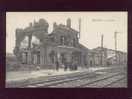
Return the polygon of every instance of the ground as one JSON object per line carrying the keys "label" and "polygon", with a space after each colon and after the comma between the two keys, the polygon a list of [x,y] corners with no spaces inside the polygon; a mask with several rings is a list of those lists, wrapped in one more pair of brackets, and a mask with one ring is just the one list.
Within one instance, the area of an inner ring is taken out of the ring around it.
{"label": "ground", "polygon": [[[73,84],[77,86],[78,86],[82,83],[84,86],[84,82],[86,82],[86,85],[85,87],[103,87],[103,83],[104,83],[105,87],[107,83],[107,87],[126,87],[127,81],[126,77],[123,75],[121,74],[120,76],[119,73],[123,71],[124,72],[124,67],[120,67],[123,68],[123,69],[119,69],[118,68],[116,65],[115,67],[91,67],[87,69],[81,68],[80,67],[77,71],[73,71],[67,70],[69,71],[65,71],[62,69],[58,70],[60,71],[52,70],[46,70],[28,71],[11,72],[7,72],[6,77],[6,87],[22,87],[20,86],[28,87],[32,87],[32,84],[32,83],[36,83],[33,86],[38,87],[40,87],[39,85],[41,85],[41,87],[49,85],[50,84],[51,84],[50,86],[54,84],[54,87],[73,87]],[[105,77],[105,80],[104,81],[102,80],[98,81],[98,83],[93,83],[97,80],[102,78]],[[91,82],[94,81],[92,84],[88,85],[87,84],[87,83]],[[110,82],[113,80],[115,83]],[[69,83],[72,81],[74,83]],[[126,78],[124,79],[121,78],[124,78],[124,76]],[[83,82],[80,82],[81,79]],[[118,79],[122,79],[123,80],[120,80]],[[106,78],[110,78],[108,79],[106,79]],[[117,80],[119,80],[118,83]],[[64,83],[61,82],[63,81]],[[112,70],[111,72],[111,68]],[[48,80],[48,84],[47,82]],[[59,85],[58,83],[59,81]],[[89,80],[86,80],[87,79]],[[64,82],[65,81],[67,82]]]}

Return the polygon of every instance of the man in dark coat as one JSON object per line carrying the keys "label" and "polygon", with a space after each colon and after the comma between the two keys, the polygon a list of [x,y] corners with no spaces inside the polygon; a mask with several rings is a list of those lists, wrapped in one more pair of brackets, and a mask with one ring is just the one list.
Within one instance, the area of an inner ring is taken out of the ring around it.
{"label": "man in dark coat", "polygon": [[66,58],[64,58],[64,71],[67,71],[67,68],[68,66]]}
{"label": "man in dark coat", "polygon": [[56,61],[56,69],[58,72],[59,68],[59,63],[57,59]]}

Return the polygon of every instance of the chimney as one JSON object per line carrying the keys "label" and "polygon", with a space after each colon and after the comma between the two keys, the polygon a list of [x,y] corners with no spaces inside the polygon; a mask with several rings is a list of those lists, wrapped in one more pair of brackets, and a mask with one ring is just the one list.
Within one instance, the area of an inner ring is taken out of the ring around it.
{"label": "chimney", "polygon": [[67,27],[71,28],[71,19],[69,17],[67,20]]}

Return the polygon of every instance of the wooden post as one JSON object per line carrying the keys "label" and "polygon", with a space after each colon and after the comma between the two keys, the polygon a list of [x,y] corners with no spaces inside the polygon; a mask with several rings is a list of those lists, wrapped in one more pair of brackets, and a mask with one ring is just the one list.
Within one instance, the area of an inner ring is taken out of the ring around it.
{"label": "wooden post", "polygon": [[80,39],[81,27],[81,18],[79,18],[79,31],[78,38]]}
{"label": "wooden post", "polygon": [[104,37],[102,33],[101,38],[101,65],[103,65],[103,37]]}

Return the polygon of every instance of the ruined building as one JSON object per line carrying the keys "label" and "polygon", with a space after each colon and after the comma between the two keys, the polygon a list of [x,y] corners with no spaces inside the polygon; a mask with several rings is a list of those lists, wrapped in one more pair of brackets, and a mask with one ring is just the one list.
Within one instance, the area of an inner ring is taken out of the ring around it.
{"label": "ruined building", "polygon": [[63,66],[64,62],[64,60],[67,60],[67,62],[71,63],[75,60],[78,64],[78,66],[83,66],[87,67],[88,63],[87,62],[87,54],[88,56],[87,48],[79,43],[79,31],[77,31],[71,28],[71,19],[67,19],[67,24],[65,25],[61,24],[57,25],[56,23],[53,23],[53,31],[50,33],[48,33],[48,29],[49,25],[47,21],[43,19],[40,19],[38,22],[30,23],[29,27],[28,27],[24,29],[16,29],[16,43],[14,51],[14,53],[19,61],[24,64],[28,64],[32,65],[39,66],[42,68],[54,68],[55,66],[56,61],[59,61],[60,66]]}

